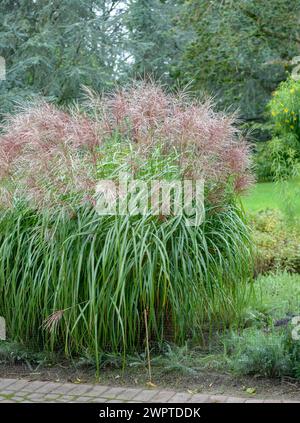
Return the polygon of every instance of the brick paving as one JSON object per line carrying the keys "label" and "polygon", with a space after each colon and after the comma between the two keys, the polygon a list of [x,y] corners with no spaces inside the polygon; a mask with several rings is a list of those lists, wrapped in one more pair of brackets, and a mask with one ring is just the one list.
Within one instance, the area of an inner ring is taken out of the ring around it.
{"label": "brick paving", "polygon": [[31,381],[14,379],[0,379],[0,403],[66,403],[64,402],[73,403],[133,403],[135,402],[142,403],[156,402],[169,403],[271,403],[275,402],[282,403],[296,402],[300,403],[300,397],[298,401],[266,399],[246,398],[206,394],[191,394],[187,392],[179,392],[167,389],[150,389],[106,386],[97,384],[79,384]]}

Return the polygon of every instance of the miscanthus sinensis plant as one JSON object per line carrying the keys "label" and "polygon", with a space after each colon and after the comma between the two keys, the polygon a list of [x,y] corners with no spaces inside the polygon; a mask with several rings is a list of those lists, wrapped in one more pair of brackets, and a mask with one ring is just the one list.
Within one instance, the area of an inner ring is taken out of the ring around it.
{"label": "miscanthus sinensis plant", "polygon": [[[62,349],[66,355],[89,354],[98,362],[103,351],[126,352],[143,348],[145,340],[145,312],[150,341],[159,342],[167,339],[180,343],[189,337],[199,337],[202,331],[214,327],[223,327],[238,320],[247,301],[247,285],[251,277],[251,245],[248,230],[238,196],[251,182],[249,147],[234,125],[234,117],[214,111],[209,101],[202,103],[189,100],[184,93],[168,94],[160,87],[153,84],[138,83],[102,97],[89,91],[84,105],[65,111],[43,102],[26,107],[17,114],[8,117],[3,126],[0,142],[1,197],[0,230],[0,314],[6,317],[8,334],[12,339],[53,350]],[[199,226],[189,227],[182,216],[99,216],[95,210],[95,185],[99,179],[112,179],[124,170],[141,179],[205,179],[205,221]]]}

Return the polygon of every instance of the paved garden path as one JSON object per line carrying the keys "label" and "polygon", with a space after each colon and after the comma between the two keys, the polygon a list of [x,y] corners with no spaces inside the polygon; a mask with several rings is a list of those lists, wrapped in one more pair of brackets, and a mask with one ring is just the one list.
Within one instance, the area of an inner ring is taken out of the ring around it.
{"label": "paved garden path", "polygon": [[251,398],[250,399],[216,395],[194,394],[190,394],[186,392],[179,392],[171,390],[159,389],[148,389],[104,386],[97,384],[92,385],[86,384],[57,383],[51,382],[30,381],[22,379],[0,379],[0,403],[20,403],[53,402],[71,402],[100,403],[125,402],[132,403],[136,402],[143,403],[153,402],[172,403],[186,403],[190,402],[201,403],[212,403],[225,402],[229,403],[240,402],[244,403],[257,402],[300,402],[300,401],[294,401],[266,400]]}

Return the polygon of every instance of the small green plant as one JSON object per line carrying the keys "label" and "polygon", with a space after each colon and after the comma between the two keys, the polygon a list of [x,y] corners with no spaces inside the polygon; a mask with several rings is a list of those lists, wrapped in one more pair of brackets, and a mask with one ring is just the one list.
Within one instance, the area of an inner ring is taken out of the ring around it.
{"label": "small green plant", "polygon": [[8,366],[14,364],[25,363],[29,369],[54,362],[59,360],[59,356],[45,352],[33,350],[19,343],[8,341],[0,341],[0,363]]}
{"label": "small green plant", "polygon": [[295,177],[299,175],[299,150],[300,144],[293,134],[287,133],[280,136],[274,136],[270,141],[266,142],[259,146],[258,146],[254,161],[254,166],[258,180],[261,182],[270,181],[280,181]]}
{"label": "small green plant", "polygon": [[272,160],[270,160],[270,154],[272,158],[273,154],[270,147],[270,142],[260,142],[262,143],[257,143],[253,161],[255,173],[257,178],[258,182],[269,182],[274,180],[274,174],[272,164]]}
{"label": "small green plant", "polygon": [[237,374],[246,374],[267,377],[278,377],[287,376],[300,379],[300,342],[292,338],[292,317],[300,315],[300,276],[283,272],[259,277],[254,285],[254,293],[245,316],[245,328],[238,331],[231,331],[223,337],[223,341],[225,354],[224,358],[230,368]]}
{"label": "small green plant", "polygon": [[268,333],[256,328],[250,328],[242,332],[242,334],[233,333],[225,343],[226,349],[229,356],[229,362],[232,369],[235,373],[240,374],[260,375],[266,377],[279,377],[292,374],[292,362],[285,345],[286,335],[274,332]]}
{"label": "small green plant", "polygon": [[285,269],[290,271],[299,272],[300,268],[300,257],[299,234],[298,226],[293,226],[285,219],[285,215],[278,210],[265,210],[260,212],[251,214],[251,219],[253,230],[253,238],[255,245],[255,270],[256,274]]}
{"label": "small green plant", "polygon": [[255,295],[251,299],[249,306],[253,313],[258,313],[262,316],[266,317],[270,325],[275,324],[279,321],[285,321],[286,325],[290,321],[293,315],[300,315],[300,276],[297,274],[293,274],[286,272],[279,272],[261,276],[257,279],[254,285]]}

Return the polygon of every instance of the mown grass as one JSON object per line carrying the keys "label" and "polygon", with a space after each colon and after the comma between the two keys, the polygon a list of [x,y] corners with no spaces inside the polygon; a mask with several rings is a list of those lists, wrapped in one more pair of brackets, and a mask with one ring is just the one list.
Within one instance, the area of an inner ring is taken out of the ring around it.
{"label": "mown grass", "polygon": [[243,197],[243,203],[246,210],[255,212],[269,208],[280,209],[285,211],[290,209],[293,213],[299,214],[300,210],[300,179],[295,179],[285,182],[279,183],[273,182],[257,183],[248,194]]}

